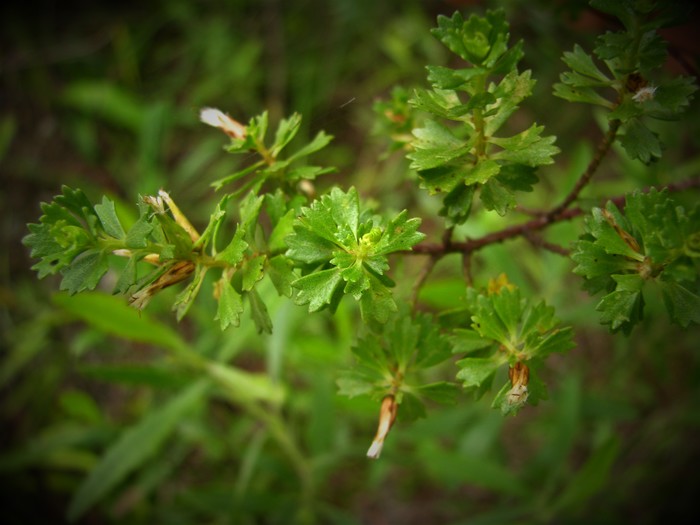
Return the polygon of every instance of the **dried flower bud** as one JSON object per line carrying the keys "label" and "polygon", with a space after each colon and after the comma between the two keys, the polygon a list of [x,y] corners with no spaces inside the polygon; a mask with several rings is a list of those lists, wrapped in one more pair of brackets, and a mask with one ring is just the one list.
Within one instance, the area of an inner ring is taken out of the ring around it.
{"label": "dried flower bud", "polygon": [[191,261],[178,261],[169,268],[152,283],[133,294],[129,299],[130,305],[141,310],[148,304],[153,296],[158,292],[163,289],[178,283],[188,278],[194,272],[195,264]]}
{"label": "dried flower bud", "polygon": [[200,112],[200,120],[204,123],[220,129],[230,137],[236,139],[243,139],[246,135],[246,127],[219,110],[214,108],[203,108]]}
{"label": "dried flower bud", "polygon": [[398,409],[398,405],[393,395],[389,395],[384,397],[381,404],[378,429],[375,437],[367,453],[367,457],[374,459],[379,458],[383,447],[384,441],[388,433],[396,418]]}
{"label": "dried flower bud", "polygon": [[635,102],[640,103],[650,101],[654,99],[657,87],[649,85],[644,87],[639,88],[635,93],[632,98]]}
{"label": "dried flower bud", "polygon": [[509,376],[512,387],[506,395],[506,402],[512,406],[517,405],[521,406],[525,404],[529,395],[528,389],[527,385],[529,381],[529,369],[523,362],[519,362],[509,369]]}
{"label": "dried flower bud", "polygon": [[151,196],[144,196],[143,201],[154,209],[156,213],[163,214],[165,213],[164,203],[161,197]]}

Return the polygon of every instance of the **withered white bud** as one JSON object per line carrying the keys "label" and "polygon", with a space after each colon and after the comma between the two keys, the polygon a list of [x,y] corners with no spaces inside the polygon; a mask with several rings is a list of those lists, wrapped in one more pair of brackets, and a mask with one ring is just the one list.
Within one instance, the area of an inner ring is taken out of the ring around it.
{"label": "withered white bud", "polygon": [[643,87],[636,91],[632,98],[636,103],[641,103],[655,99],[654,98],[657,87],[653,86],[647,86]]}
{"label": "withered white bud", "polygon": [[242,125],[218,109],[212,108],[203,108],[200,112],[200,120],[204,123],[220,129],[232,138],[241,139],[245,138],[246,134],[246,128]]}

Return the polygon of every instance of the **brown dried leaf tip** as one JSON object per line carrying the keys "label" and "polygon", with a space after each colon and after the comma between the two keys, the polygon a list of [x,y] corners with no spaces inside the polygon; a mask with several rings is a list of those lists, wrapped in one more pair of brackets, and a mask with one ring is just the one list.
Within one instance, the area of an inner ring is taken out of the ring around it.
{"label": "brown dried leaf tip", "polygon": [[388,395],[383,398],[381,405],[378,429],[375,437],[367,453],[367,457],[374,459],[379,458],[383,447],[384,441],[388,433],[396,418],[398,409],[398,404],[393,395]]}
{"label": "brown dried leaf tip", "polygon": [[130,305],[141,310],[148,304],[153,296],[161,290],[178,283],[188,278],[193,272],[195,268],[195,264],[191,261],[178,261],[169,268],[152,283],[133,294],[129,299]]}

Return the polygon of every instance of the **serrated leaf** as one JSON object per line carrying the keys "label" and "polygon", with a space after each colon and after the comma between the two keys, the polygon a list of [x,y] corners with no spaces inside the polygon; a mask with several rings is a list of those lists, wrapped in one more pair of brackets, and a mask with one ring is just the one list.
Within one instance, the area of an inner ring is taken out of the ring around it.
{"label": "serrated leaf", "polygon": [[585,222],[588,230],[596,239],[598,246],[602,247],[606,253],[612,254],[621,255],[640,262],[644,260],[644,257],[632,243],[637,242],[631,235],[622,233],[629,229],[624,218],[619,213],[613,203],[609,203],[604,211],[598,207],[592,210],[591,218]]}
{"label": "serrated leaf", "polygon": [[477,185],[466,186],[460,184],[447,195],[445,197],[443,201],[443,206],[439,212],[440,215],[448,218],[448,225],[455,225],[464,223],[468,219],[473,203],[473,197],[477,189]]}
{"label": "serrated leaf", "polygon": [[173,305],[173,310],[175,310],[177,319],[179,321],[185,316],[199,292],[208,268],[207,266],[202,265],[195,269],[193,278],[189,285],[181,292],[177,296]]}
{"label": "serrated leaf", "polygon": [[330,303],[334,292],[342,280],[341,273],[337,268],[316,272],[298,279],[292,283],[293,287],[299,290],[296,299],[296,303],[301,305],[309,303],[309,312],[317,311],[326,305]]}
{"label": "serrated leaf", "polygon": [[98,216],[106,233],[111,236],[117,239],[122,239],[126,236],[124,230],[117,216],[114,202],[103,196],[102,203],[95,205],[94,209]]}
{"label": "serrated leaf", "polygon": [[297,278],[293,271],[293,264],[288,258],[282,255],[279,255],[268,259],[267,274],[278,292],[281,296],[291,297],[292,293],[292,283]]}
{"label": "serrated leaf", "polygon": [[375,322],[381,324],[386,323],[389,318],[390,314],[397,311],[397,307],[390,290],[373,275],[369,275],[369,288],[362,296],[360,302],[360,306],[362,318],[365,322],[370,323]]}
{"label": "serrated leaf", "polygon": [[294,113],[289,118],[281,120],[276,131],[274,142],[270,150],[270,154],[276,159],[279,154],[290,141],[295,137],[299,130],[302,118],[300,114]]}
{"label": "serrated leaf", "polygon": [[266,305],[255,288],[245,294],[249,301],[251,317],[253,320],[259,333],[272,333],[272,322]]}
{"label": "serrated leaf", "polygon": [[503,161],[507,161],[514,164],[520,164],[533,167],[550,164],[553,162],[552,157],[561,151],[553,144],[556,139],[554,136],[548,136],[542,137],[541,134],[544,128],[533,124],[530,128],[512,137],[506,138],[491,137],[490,142],[504,149],[491,155],[492,159]]}
{"label": "serrated leaf", "polygon": [[209,222],[198,240],[194,245],[195,248],[206,248],[212,242],[214,246],[213,252],[216,253],[216,245],[217,235],[220,227],[226,217],[228,205],[232,195],[228,194],[223,196],[217,204],[214,210],[210,216]]}
{"label": "serrated leaf", "polygon": [[60,290],[65,290],[72,294],[87,290],[91,290],[95,289],[102,277],[109,269],[106,256],[103,251],[93,250],[88,250],[71,262],[70,266],[65,267],[61,272],[63,276],[60,286]]}
{"label": "serrated leaf", "polygon": [[484,129],[486,136],[492,136],[504,125],[507,120],[515,111],[520,103],[526,98],[531,95],[535,82],[531,77],[531,73],[529,70],[519,74],[516,70],[512,70],[494,87],[489,88],[492,92],[494,97],[498,100],[494,112],[485,118],[486,123]]}
{"label": "serrated leaf", "polygon": [[465,21],[459,12],[455,12],[452,17],[438,16],[438,28],[433,29],[432,33],[438,38],[453,52],[465,60],[475,65],[495,66],[507,49],[508,33],[508,25],[505,20],[505,13],[501,10],[487,12],[485,17],[480,17],[474,14]]}
{"label": "serrated leaf", "polygon": [[513,193],[496,179],[491,179],[481,188],[480,199],[486,209],[496,211],[499,215],[504,216],[508,210],[514,207],[516,203]]}
{"label": "serrated leaf", "polygon": [[244,263],[239,271],[243,274],[241,275],[242,283],[242,289],[245,291],[250,291],[255,285],[259,281],[264,277],[264,267],[267,259],[267,255],[259,255],[248,260]]}
{"label": "serrated leaf", "polygon": [[308,264],[314,264],[330,260],[338,247],[332,242],[318,235],[313,231],[305,226],[297,225],[294,226],[294,233],[286,238],[286,242],[288,247],[286,254],[289,258]]}
{"label": "serrated leaf", "polygon": [[458,361],[457,365],[460,369],[456,376],[462,383],[464,388],[478,387],[485,381],[495,373],[495,371],[504,363],[491,357],[487,358],[469,357]]}
{"label": "serrated leaf", "polygon": [[139,209],[140,213],[139,217],[126,234],[125,239],[125,244],[126,248],[131,249],[145,248],[148,244],[148,238],[153,230],[149,215],[149,209],[147,205],[141,201],[139,204]]}
{"label": "serrated leaf", "polygon": [[233,287],[229,281],[222,278],[219,282],[219,296],[217,312],[215,319],[220,321],[220,327],[222,331],[231,325],[237,328],[240,324],[240,315],[244,310],[242,297]]}
{"label": "serrated leaf", "polygon": [[599,85],[609,85],[611,81],[595,64],[591,56],[584,51],[582,47],[576,44],[572,52],[564,52],[562,60],[574,71],[592,79]]}
{"label": "serrated leaf", "polygon": [[236,266],[241,262],[248,247],[248,243],[243,240],[244,232],[243,228],[239,225],[232,239],[224,250],[223,250],[216,255],[216,260],[222,261],[231,266]]}
{"label": "serrated leaf", "polygon": [[374,385],[370,382],[366,380],[364,376],[359,375],[352,372],[344,372],[337,380],[336,382],[338,386],[338,395],[342,395],[351,398],[362,395],[368,394],[374,390]]}
{"label": "serrated leaf", "polygon": [[572,102],[578,102],[602,106],[611,110],[614,106],[613,103],[606,98],[596,92],[594,89],[586,87],[576,87],[566,84],[571,79],[562,75],[562,83],[556,83],[553,87],[553,95]]}
{"label": "serrated leaf", "polygon": [[402,250],[409,250],[416,244],[424,239],[425,235],[417,231],[421,223],[421,219],[417,218],[407,219],[407,210],[403,210],[389,222],[385,229],[381,238],[374,246],[372,252],[377,255],[383,255]]}
{"label": "serrated leaf", "polygon": [[661,157],[662,153],[662,146],[657,134],[651,130],[638,119],[632,119],[624,125],[624,133],[619,137],[619,141],[631,159],[638,159],[644,163],[649,163],[653,160]]}
{"label": "serrated leaf", "polygon": [[474,330],[470,329],[461,329],[455,329],[449,339],[450,343],[453,345],[452,352],[455,353],[471,353],[477,350],[489,347],[493,344],[491,340],[485,339],[478,333]]}
{"label": "serrated leaf", "polygon": [[321,131],[314,138],[310,143],[298,150],[287,159],[290,162],[292,162],[316,152],[323,148],[330,143],[333,138],[334,137]]}
{"label": "serrated leaf", "polygon": [[419,170],[426,170],[444,165],[468,153],[471,148],[470,144],[454,136],[448,128],[432,120],[425,121],[424,127],[413,130],[413,134],[416,138],[413,144],[415,150],[407,156],[412,162],[409,168]]}
{"label": "serrated leaf", "polygon": [[622,327],[627,333],[634,324],[638,323],[642,319],[643,303],[643,297],[640,291],[615,291],[603,297],[596,307],[597,311],[601,312],[600,320],[602,324],[610,324],[610,329],[614,331]]}
{"label": "serrated leaf", "polygon": [[686,327],[692,322],[700,325],[700,296],[690,290],[679,283],[672,281],[660,281],[661,288],[666,308],[671,318],[682,327]]}
{"label": "serrated leaf", "polygon": [[416,391],[420,396],[442,404],[454,404],[456,401],[459,394],[459,388],[456,384],[444,381],[418,386]]}

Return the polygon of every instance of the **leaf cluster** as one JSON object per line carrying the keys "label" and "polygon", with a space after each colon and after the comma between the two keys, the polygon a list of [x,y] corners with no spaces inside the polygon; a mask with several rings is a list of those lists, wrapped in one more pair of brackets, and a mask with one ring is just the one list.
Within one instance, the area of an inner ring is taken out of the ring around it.
{"label": "leaf cluster", "polygon": [[332,172],[335,168],[307,165],[304,161],[306,157],[322,149],[329,144],[333,137],[321,131],[309,142],[283,158],[281,153],[287,149],[300,130],[302,119],[301,115],[295,113],[279,122],[271,144],[267,144],[269,123],[267,111],[251,119],[245,129],[245,136],[232,138],[226,149],[229,153],[243,155],[257,154],[258,160],[230,175],[211,183],[218,190],[231,183],[246,180],[230,193],[235,196],[244,194],[247,190],[257,194],[266,182],[270,182],[272,191],[280,187],[289,193],[300,180],[312,180],[321,175]]}
{"label": "leaf cluster", "polygon": [[401,308],[400,314],[394,315],[384,328],[381,335],[372,333],[358,340],[352,351],[355,361],[354,366],[342,374],[338,380],[339,394],[351,397],[362,395],[368,395],[375,399],[381,399],[387,395],[394,395],[400,407],[399,414],[403,420],[411,420],[425,416],[425,399],[441,403],[454,403],[459,389],[456,384],[447,381],[425,382],[423,371],[444,362],[452,356],[449,341],[441,333],[431,315],[420,313],[412,317],[406,308]]}
{"label": "leaf cluster", "polygon": [[590,54],[577,44],[571,52],[564,52],[563,60],[571,70],[561,74],[561,82],[554,85],[554,94],[566,100],[600,106],[606,109],[608,121],[618,120],[622,123],[619,141],[630,157],[648,163],[662,156],[662,144],[658,135],[648,124],[648,119],[670,120],[675,119],[686,109],[697,87],[692,78],[680,76],[669,80],[655,79],[656,73],[664,63],[667,55],[665,42],[658,33],[659,29],[678,22],[687,14],[681,2],[662,2],[658,9],[652,9],[651,3],[628,0],[618,2],[605,0],[594,0],[590,4],[595,8],[619,18],[623,25],[623,30],[616,32],[608,32],[598,37],[593,52],[606,68],[604,72]]}
{"label": "leaf cluster", "polygon": [[529,71],[518,73],[517,64],[523,55],[522,41],[509,48],[509,27],[502,10],[487,12],[484,18],[473,14],[466,20],[457,12],[451,18],[438,16],[438,27],[432,32],[444,45],[469,64],[466,68],[456,69],[440,66],[427,66],[430,89],[417,89],[409,102],[413,107],[429,115],[422,126],[413,130],[412,152],[408,154],[412,169],[416,169],[423,185],[431,193],[445,193],[441,215],[445,216],[449,224],[461,224],[468,218],[476,190],[480,189],[480,198],[485,207],[502,215],[515,204],[515,191],[530,191],[537,180],[535,173],[538,166],[552,163],[552,158],[559,150],[553,145],[555,137],[542,135],[543,127],[535,124],[515,135],[502,135],[502,128],[524,99],[529,96],[535,83]]}
{"label": "leaf cluster", "polygon": [[628,333],[642,318],[645,304],[643,290],[653,283],[661,290],[668,313],[673,321],[685,327],[692,322],[700,323],[700,301],[699,288],[700,262],[698,248],[700,237],[700,205],[688,211],[673,200],[666,190],[660,192],[652,188],[648,193],[636,192],[628,195],[622,212],[610,201],[604,209],[594,208],[585,222],[586,232],[574,245],[572,258],[577,264],[573,272],[584,277],[584,288],[592,295],[602,292],[605,294],[596,308],[601,314],[601,322],[608,325],[611,330]]}
{"label": "leaf cluster", "polygon": [[465,388],[473,390],[478,398],[491,389],[498,370],[506,366],[512,369],[523,364],[529,368],[529,380],[525,384],[525,395],[513,396],[514,384],[507,380],[493,400],[492,406],[499,409],[505,414],[514,414],[527,403],[534,405],[547,396],[546,387],[537,374],[546,357],[553,353],[564,353],[574,346],[571,327],[562,327],[554,315],[554,309],[543,302],[532,304],[530,300],[521,296],[520,291],[502,275],[497,281],[492,281],[487,292],[480,292],[472,288],[467,289],[467,307],[471,315],[471,328],[456,328],[450,338],[455,353],[468,355],[456,362],[460,370],[457,375]]}
{"label": "leaf cluster", "polygon": [[409,219],[405,210],[388,221],[372,215],[369,210],[361,208],[357,190],[353,187],[345,193],[338,187],[301,210],[301,214],[294,223],[293,234],[286,239],[289,249],[285,254],[302,268],[303,276],[291,283],[298,291],[296,299],[298,304],[308,304],[310,313],[328,307],[334,312],[345,293],[351,295],[360,303],[362,316],[365,322],[383,324],[397,308],[390,289],[395,283],[385,274],[389,268],[387,256],[394,252],[408,250],[424,238],[424,234],[417,231],[421,221],[416,218]]}

